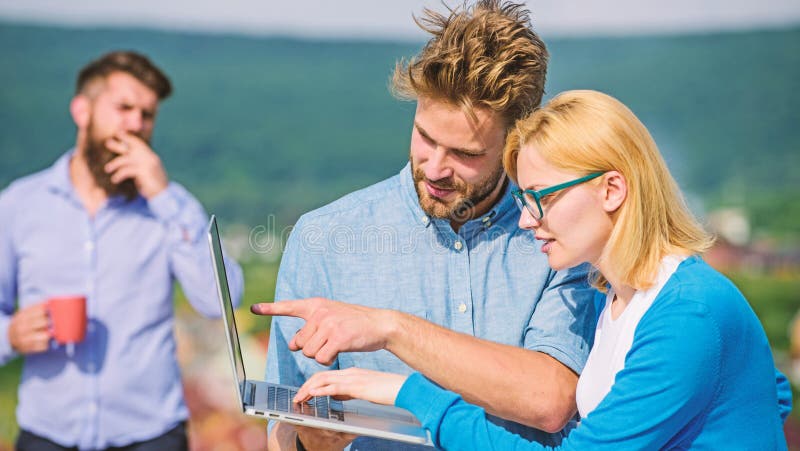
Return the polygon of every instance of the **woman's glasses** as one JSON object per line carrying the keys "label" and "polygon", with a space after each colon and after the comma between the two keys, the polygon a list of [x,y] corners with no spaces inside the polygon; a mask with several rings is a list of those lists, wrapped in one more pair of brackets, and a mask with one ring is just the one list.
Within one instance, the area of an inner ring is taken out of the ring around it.
{"label": "woman's glasses", "polygon": [[521,211],[525,208],[536,220],[541,220],[544,215],[544,210],[541,202],[551,195],[559,191],[588,181],[598,177],[604,174],[604,172],[596,172],[580,178],[543,189],[538,191],[534,190],[524,190],[518,189],[512,190],[511,194]]}

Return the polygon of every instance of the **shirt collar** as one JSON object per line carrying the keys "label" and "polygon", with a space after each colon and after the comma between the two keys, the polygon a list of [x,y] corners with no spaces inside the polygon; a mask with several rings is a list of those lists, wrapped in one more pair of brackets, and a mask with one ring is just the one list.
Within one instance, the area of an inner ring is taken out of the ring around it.
{"label": "shirt collar", "polygon": [[[75,148],[71,148],[56,161],[49,169],[48,186],[52,191],[65,196],[80,203],[79,199],[70,178],[70,163],[72,158],[75,153]],[[106,205],[111,206],[123,205],[129,203],[123,195],[116,195],[107,199]],[[134,200],[139,201],[141,197],[141,194]]]}
{"label": "shirt collar", "polygon": [[60,157],[56,161],[48,170],[49,172],[47,179],[48,186],[51,190],[60,194],[75,198],[77,198],[75,191],[70,179],[69,171],[69,167],[72,156],[74,155],[75,149],[70,149]]}
{"label": "shirt collar", "polygon": [[414,219],[414,221],[424,227],[428,227],[431,223],[431,219],[422,209],[419,203],[419,198],[415,188],[411,168],[411,164],[409,161],[401,171],[399,176],[405,202]]}
{"label": "shirt collar", "polygon": [[49,187],[54,190],[59,192],[68,194],[75,192],[69,177],[69,163],[72,158],[72,156],[75,152],[74,147],[58,158],[54,164],[48,169],[50,173],[47,178]]}
{"label": "shirt collar", "polygon": [[[500,220],[510,214],[514,214],[517,210],[514,201],[511,196],[511,190],[517,187],[509,179],[506,186],[497,202],[494,204],[490,210],[479,217],[466,222],[461,228],[466,232],[473,228],[480,229],[487,229]],[[399,174],[405,202],[415,221],[425,227],[429,226],[433,221],[423,210],[420,205],[418,195],[415,188],[411,168],[411,164],[409,161]]]}
{"label": "shirt collar", "polygon": [[518,189],[518,187],[512,180],[507,178],[506,186],[502,194],[491,210],[483,216],[483,218],[490,216],[491,222],[498,222],[510,215],[518,217],[520,212],[511,194],[513,190]]}

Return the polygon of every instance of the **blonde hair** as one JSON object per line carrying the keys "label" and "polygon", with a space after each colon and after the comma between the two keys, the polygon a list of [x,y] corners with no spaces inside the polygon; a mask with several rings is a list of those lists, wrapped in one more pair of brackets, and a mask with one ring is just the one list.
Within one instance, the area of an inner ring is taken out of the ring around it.
{"label": "blonde hair", "polygon": [[483,107],[499,114],[509,127],[518,119],[524,117],[540,104],[544,90],[548,55],[545,45],[530,27],[529,13],[522,4],[501,3],[497,0],[480,0],[470,8],[465,5],[460,9],[450,9],[446,16],[425,8],[422,18],[414,18],[419,27],[433,36],[418,56],[409,61],[398,60],[392,79],[392,90],[397,97],[410,100],[426,97],[460,106],[474,118],[474,109]]}
{"label": "blonde hair", "polygon": [[[713,239],[701,226],[690,212],[679,189],[649,132],[633,113],[617,99],[599,92],[586,90],[577,90],[561,93],[528,117],[517,122],[507,139],[503,158],[506,171],[513,180],[517,181],[517,162],[522,146],[532,146],[550,164],[561,169],[583,175],[598,172],[617,171],[625,178],[628,190],[626,200],[616,213],[616,220],[606,248],[606,256],[616,267],[623,283],[637,289],[645,289],[653,285],[661,258],[670,253],[702,253],[712,245]],[[608,280],[596,271],[593,275],[593,285],[600,290],[605,290]]]}

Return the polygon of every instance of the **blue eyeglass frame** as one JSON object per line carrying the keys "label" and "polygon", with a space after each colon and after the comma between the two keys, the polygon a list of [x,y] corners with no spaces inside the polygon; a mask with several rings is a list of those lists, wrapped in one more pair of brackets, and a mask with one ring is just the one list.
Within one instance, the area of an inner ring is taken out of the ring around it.
{"label": "blue eyeglass frame", "polygon": [[[544,212],[540,201],[543,197],[561,190],[586,182],[605,174],[605,172],[595,172],[580,178],[549,187],[538,191],[529,189],[524,190],[518,189],[511,190],[511,194],[521,211],[525,208],[536,220],[541,220],[544,216]],[[525,194],[529,194],[534,198],[536,205],[536,210],[526,198]]]}

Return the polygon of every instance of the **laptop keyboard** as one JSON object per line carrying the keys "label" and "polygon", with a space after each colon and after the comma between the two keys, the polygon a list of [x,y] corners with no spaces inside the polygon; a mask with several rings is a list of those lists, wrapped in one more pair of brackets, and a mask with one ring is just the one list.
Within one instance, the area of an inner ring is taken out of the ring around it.
{"label": "laptop keyboard", "polygon": [[342,402],[328,397],[314,397],[303,403],[297,404],[293,403],[292,400],[298,391],[283,387],[267,386],[267,404],[269,409],[286,412],[300,413],[320,418],[332,419],[340,421],[344,421],[344,411]]}

